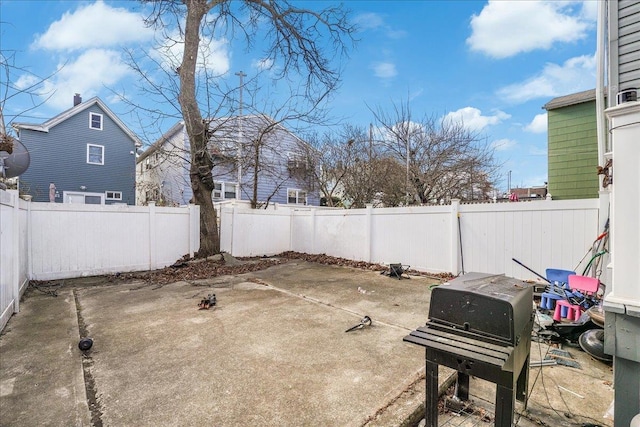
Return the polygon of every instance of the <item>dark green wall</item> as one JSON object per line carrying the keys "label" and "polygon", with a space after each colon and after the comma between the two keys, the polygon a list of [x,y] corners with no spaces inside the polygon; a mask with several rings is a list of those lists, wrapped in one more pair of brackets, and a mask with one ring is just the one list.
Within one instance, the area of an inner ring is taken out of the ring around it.
{"label": "dark green wall", "polygon": [[599,181],[597,174],[598,160],[596,118],[596,101],[591,101],[548,111],[548,188],[554,200],[593,198],[598,197]]}

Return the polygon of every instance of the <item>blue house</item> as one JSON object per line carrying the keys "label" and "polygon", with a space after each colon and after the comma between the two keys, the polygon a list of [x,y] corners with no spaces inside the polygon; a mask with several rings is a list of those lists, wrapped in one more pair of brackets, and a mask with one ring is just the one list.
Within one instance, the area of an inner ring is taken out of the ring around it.
{"label": "blue house", "polygon": [[[211,119],[209,123],[209,152],[212,157],[214,165],[212,172],[214,181],[213,201],[222,201],[232,199],[250,201],[254,207],[263,207],[271,203],[319,206],[319,194],[315,189],[306,154],[310,148],[306,143],[270,117],[262,115],[245,115]],[[193,196],[189,177],[190,161],[190,146],[184,122],[178,122],[137,159],[137,195],[140,205],[152,201],[168,205],[179,205],[188,203]]]}
{"label": "blue house", "polygon": [[95,204],[105,204],[120,203],[135,205],[135,155],[139,140],[124,124],[99,98],[95,97],[84,103],[78,93],[74,97],[73,107],[41,124],[13,123],[19,139],[29,150],[31,161],[29,168],[20,178],[19,184],[21,192],[31,195],[33,201],[44,202]]}

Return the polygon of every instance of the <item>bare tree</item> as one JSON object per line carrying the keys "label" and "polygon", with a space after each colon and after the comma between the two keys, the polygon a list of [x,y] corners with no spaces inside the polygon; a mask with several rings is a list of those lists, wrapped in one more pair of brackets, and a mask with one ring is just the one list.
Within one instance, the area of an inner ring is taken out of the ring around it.
{"label": "bare tree", "polygon": [[[43,84],[57,73],[61,68],[49,75],[44,77],[38,76],[25,67],[21,66],[17,63],[17,52],[10,50],[0,50],[0,73],[3,77],[0,81],[0,132],[5,135],[12,133],[11,123],[20,117],[46,103],[54,93],[45,93],[43,89]],[[6,114],[6,104],[11,100],[18,97],[25,97],[29,100],[30,105],[19,112],[10,115]]]}
{"label": "bare tree", "polygon": [[314,177],[328,206],[340,206],[348,208],[361,208],[371,203],[374,207],[385,206],[396,206],[403,201],[397,194],[403,194],[404,184],[404,168],[396,159],[385,152],[384,147],[374,140],[372,125],[367,132],[365,128],[346,124],[336,133],[326,133],[320,138],[316,137],[312,138],[314,148],[307,153],[313,164]]}
{"label": "bare tree", "polygon": [[[17,52],[13,50],[0,50],[0,86],[0,150],[11,154],[15,146],[15,136],[11,125],[17,119],[44,104],[54,94],[44,92],[43,84],[59,71],[44,77],[39,76],[17,63]],[[8,102],[20,97],[27,98],[27,107],[15,112],[7,114],[6,106]],[[4,181],[4,174],[0,173],[0,179]],[[5,167],[0,162],[0,171]],[[0,186],[5,187],[5,183],[0,183]]]}
{"label": "bare tree", "polygon": [[309,169],[313,179],[317,184],[325,204],[330,207],[343,206],[344,190],[344,180],[348,173],[355,163],[356,153],[353,147],[355,141],[349,133],[347,128],[343,128],[343,131],[337,134],[329,132],[325,133],[321,137],[315,134],[307,137],[309,144],[306,148],[304,155],[309,164]]}
{"label": "bare tree", "polygon": [[405,204],[430,203],[458,198],[465,200],[486,199],[498,166],[494,159],[494,152],[485,138],[467,128],[463,122],[427,116],[414,120],[410,106],[406,104],[394,104],[391,114],[380,107],[373,113],[383,136],[381,142],[389,154],[405,166]]}
{"label": "bare tree", "polygon": [[[201,246],[198,255],[205,256],[219,252],[219,240],[216,215],[211,196],[214,186],[212,174],[213,162],[207,147],[209,139],[209,131],[201,113],[204,106],[198,102],[196,72],[201,37],[210,38],[222,32],[230,36],[241,34],[244,38],[248,48],[252,48],[257,31],[267,25],[266,38],[270,42],[265,57],[279,64],[280,78],[292,75],[306,75],[304,94],[313,100],[322,98],[338,84],[339,72],[332,64],[332,54],[343,53],[346,46],[345,40],[350,39],[353,29],[347,22],[346,12],[341,8],[332,7],[319,11],[297,8],[287,1],[249,0],[238,1],[222,0],[158,0],[151,2],[153,10],[148,19],[148,23],[159,28],[167,28],[165,19],[174,20],[179,26],[184,46],[182,60],[176,71],[180,82],[178,101],[190,143],[190,174],[195,203],[200,205]],[[332,46],[331,50],[323,50],[322,45]]]}

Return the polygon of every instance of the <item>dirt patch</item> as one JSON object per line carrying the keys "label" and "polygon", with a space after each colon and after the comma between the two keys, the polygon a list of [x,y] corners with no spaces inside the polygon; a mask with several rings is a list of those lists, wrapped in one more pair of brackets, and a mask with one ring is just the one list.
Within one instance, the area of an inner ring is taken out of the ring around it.
{"label": "dirt patch", "polygon": [[[184,281],[188,282],[227,275],[238,275],[255,271],[263,270],[290,260],[300,260],[320,264],[342,266],[372,271],[385,272],[389,267],[383,265],[347,259],[320,254],[308,254],[289,251],[270,257],[238,258],[240,264],[229,265],[222,259],[181,259],[172,265],[158,270],[127,273],[119,273],[103,276],[101,281],[101,285],[144,281],[151,285],[158,287],[179,281]],[[43,292],[55,290],[60,281],[31,281],[30,286]],[[406,274],[429,277],[444,281],[453,277],[450,273],[434,274],[425,273],[407,269]],[[91,283],[90,278],[82,278],[86,285]],[[75,285],[83,285],[81,281]]]}

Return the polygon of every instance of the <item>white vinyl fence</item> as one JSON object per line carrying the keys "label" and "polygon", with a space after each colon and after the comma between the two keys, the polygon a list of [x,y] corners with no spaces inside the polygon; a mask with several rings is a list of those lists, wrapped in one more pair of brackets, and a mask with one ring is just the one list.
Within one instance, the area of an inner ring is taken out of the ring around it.
{"label": "white vinyl fence", "polygon": [[184,255],[192,256],[199,248],[199,207],[194,205],[177,208],[146,206],[89,205],[27,202],[19,199],[15,193],[0,190],[0,322],[0,331],[13,313],[19,310],[19,299],[29,280],[52,280],[124,272],[147,270],[161,268],[171,264]]}
{"label": "white vinyl fence", "polygon": [[515,258],[535,271],[544,274],[546,268],[574,269],[599,234],[605,221],[608,201],[604,199],[582,200],[521,202],[517,203],[461,204],[455,200],[451,205],[397,208],[372,208],[348,210],[328,210],[317,208],[290,208],[282,207],[269,211],[227,207],[221,208],[221,249],[235,256],[273,255],[288,250],[313,254],[322,254],[382,264],[397,263],[407,264],[418,271],[454,273],[475,271],[508,275],[525,279],[536,277],[511,259]]}
{"label": "white vinyl fence", "polygon": [[13,313],[19,311],[19,300],[28,282],[27,277],[27,226],[26,207],[28,203],[18,198],[16,194],[0,190],[0,332],[2,330]]}
{"label": "white vinyl fence", "polygon": [[[418,207],[344,210],[303,207],[296,208],[279,205],[270,210],[251,210],[241,203],[219,205],[221,249],[235,256],[272,255],[286,251],[328,255],[382,264],[401,263],[420,271],[457,273],[472,271],[504,274],[525,279],[536,277],[512,261],[513,257],[543,275],[546,268],[573,269],[590,247],[607,218],[608,200],[603,196],[599,199],[488,204],[461,204],[455,201],[450,205]],[[15,193],[0,190],[0,331],[19,306],[19,299],[29,280],[49,280],[161,268],[173,263],[185,254],[192,255],[199,247],[199,207],[168,208],[152,206],[83,205],[27,202],[19,199]]]}

